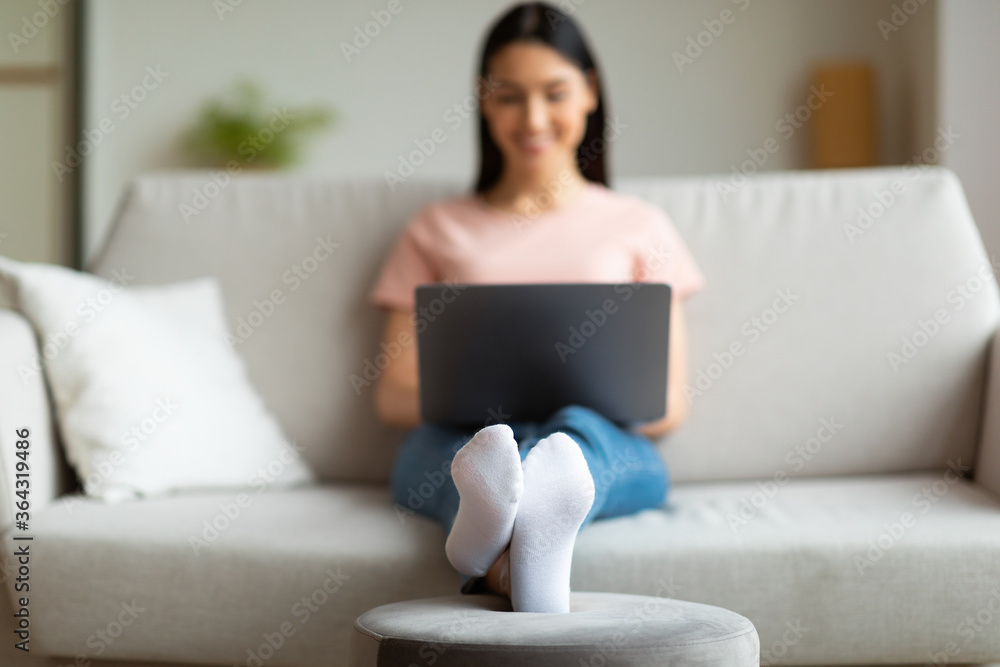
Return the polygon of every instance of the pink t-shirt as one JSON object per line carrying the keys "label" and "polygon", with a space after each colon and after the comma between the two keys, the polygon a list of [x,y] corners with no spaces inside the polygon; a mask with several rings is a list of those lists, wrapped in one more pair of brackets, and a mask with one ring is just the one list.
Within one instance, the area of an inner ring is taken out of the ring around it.
{"label": "pink t-shirt", "polygon": [[385,261],[369,299],[376,306],[412,310],[415,306],[414,288],[421,283],[444,282],[480,284],[579,282],[666,282],[672,286],[676,299],[684,299],[702,289],[706,280],[670,219],[662,209],[637,197],[617,192],[590,180],[582,192],[566,206],[530,217],[518,216],[493,207],[474,194],[454,197],[427,204],[407,223]]}

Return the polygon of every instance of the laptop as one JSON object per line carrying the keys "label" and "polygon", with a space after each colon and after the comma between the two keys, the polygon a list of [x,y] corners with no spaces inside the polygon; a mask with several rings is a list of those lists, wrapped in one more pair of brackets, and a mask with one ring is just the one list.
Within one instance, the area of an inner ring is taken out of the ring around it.
{"label": "laptop", "polygon": [[665,415],[668,359],[671,286],[665,283],[596,283],[474,284],[432,283],[416,286],[415,322],[417,337],[421,413],[424,421],[480,428],[488,424],[544,420],[559,408],[571,404],[584,405],[622,426],[659,419]]}

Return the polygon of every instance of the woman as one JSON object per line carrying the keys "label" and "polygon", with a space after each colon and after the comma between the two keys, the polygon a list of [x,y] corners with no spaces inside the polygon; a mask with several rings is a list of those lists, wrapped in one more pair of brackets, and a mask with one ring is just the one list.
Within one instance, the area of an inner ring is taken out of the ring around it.
{"label": "woman", "polygon": [[[391,477],[397,503],[440,521],[448,532],[446,551],[451,564],[464,576],[463,592],[490,592],[510,598],[514,611],[569,612],[570,564],[577,531],[594,519],[628,514],[663,505],[669,486],[667,471],[650,439],[674,429],[685,419],[686,348],[681,300],[704,287],[704,278],[668,217],[658,207],[608,189],[604,156],[611,136],[598,70],[579,28],[564,12],[544,2],[516,5],[495,23],[485,43],[480,66],[480,122],[481,166],[475,193],[428,204],[411,219],[395,244],[370,295],[371,303],[389,309],[384,341],[415,340],[414,287],[419,283],[666,282],[673,286],[666,417],[628,431],[582,405],[565,406],[541,423],[494,424],[473,432],[420,421],[416,345],[410,344],[382,373],[375,394],[377,413],[388,424],[412,429],[402,443]],[[415,490],[436,487],[429,498]]]}

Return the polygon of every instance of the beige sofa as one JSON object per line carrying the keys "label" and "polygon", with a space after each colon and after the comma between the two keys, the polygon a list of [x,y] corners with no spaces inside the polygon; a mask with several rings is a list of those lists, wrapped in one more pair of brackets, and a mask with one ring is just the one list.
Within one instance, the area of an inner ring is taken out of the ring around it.
{"label": "beige sofa", "polygon": [[[671,596],[730,608],[750,618],[760,633],[763,664],[979,663],[1000,660],[1000,353],[994,351],[1000,303],[991,265],[954,174],[940,168],[771,173],[737,183],[729,177],[622,179],[615,187],[668,210],[707,278],[706,289],[688,301],[690,421],[658,441],[676,483],[666,508],[590,525],[579,536],[573,566],[574,589]],[[29,609],[32,655],[59,656],[46,664],[84,664],[89,659],[247,665],[342,665],[354,617],[384,602],[455,592],[460,580],[444,558],[442,529],[430,520],[394,509],[385,481],[401,432],[381,426],[373,411],[371,389],[351,383],[378,354],[383,316],[365,300],[382,259],[404,222],[423,203],[464,190],[460,182],[409,181],[392,192],[379,180],[333,181],[316,177],[254,174],[227,179],[208,172],[164,172],[138,176],[124,194],[107,244],[89,269],[102,276],[125,266],[140,285],[214,274],[224,285],[228,318],[257,389],[326,482],[313,488],[256,494],[248,506],[234,506],[235,493],[191,494],[107,506],[76,495],[61,455],[44,384],[19,378],[16,367],[37,352],[31,327],[13,311],[0,311],[0,521],[8,553],[13,551],[14,430],[28,425],[32,431],[32,530]],[[11,648],[17,571],[8,569],[0,662],[33,664]],[[317,247],[339,244],[322,262]],[[191,547],[197,535],[208,548]]]}

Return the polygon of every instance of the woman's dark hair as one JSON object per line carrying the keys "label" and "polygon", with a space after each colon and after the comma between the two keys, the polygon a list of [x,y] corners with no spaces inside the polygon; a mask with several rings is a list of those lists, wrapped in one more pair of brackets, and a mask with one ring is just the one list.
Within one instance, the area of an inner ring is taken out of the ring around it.
{"label": "woman's dark hair", "polygon": [[[585,72],[592,69],[598,82],[598,102],[595,110],[588,115],[584,137],[577,149],[576,162],[585,179],[608,186],[605,160],[606,144],[604,137],[606,118],[601,76],[581,31],[575,22],[560,9],[543,1],[517,4],[495,22],[486,39],[481,59],[479,86],[484,86],[487,80],[489,59],[500,49],[513,42],[541,43],[554,49]],[[490,135],[487,122],[480,109],[479,117],[480,137],[480,168],[475,193],[482,193],[497,182],[502,171],[504,157]]]}

